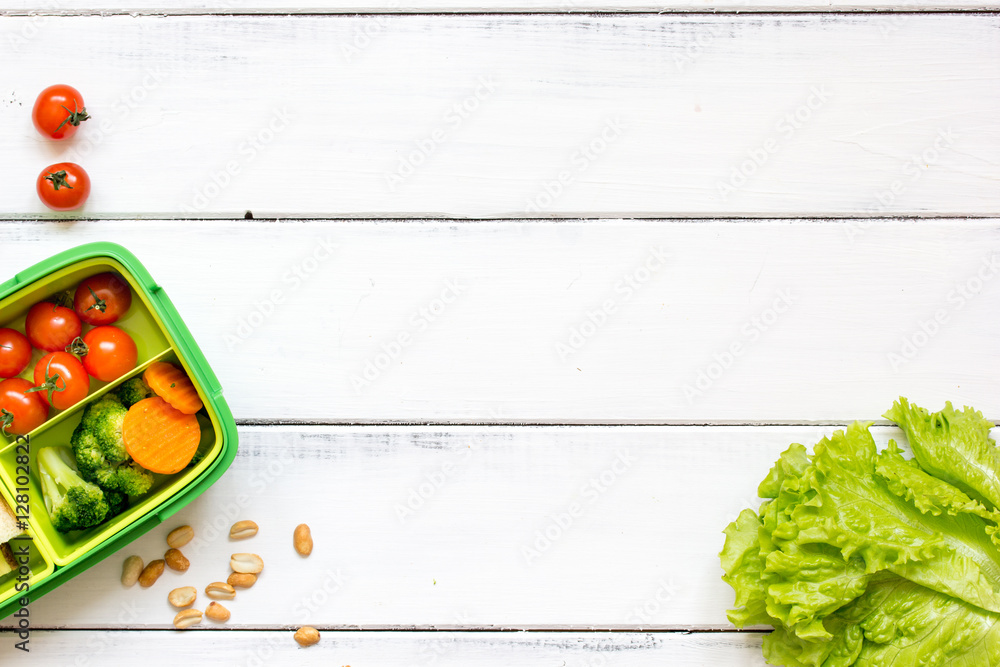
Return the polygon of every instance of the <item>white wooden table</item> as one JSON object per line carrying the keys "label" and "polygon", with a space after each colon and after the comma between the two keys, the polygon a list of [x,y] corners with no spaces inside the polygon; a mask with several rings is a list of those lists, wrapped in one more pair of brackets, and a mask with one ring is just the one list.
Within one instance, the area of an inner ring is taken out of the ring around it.
{"label": "white wooden table", "polygon": [[[735,632],[724,617],[733,593],[720,579],[721,529],[755,498],[757,484],[790,441],[810,443],[853,419],[876,419],[901,394],[935,409],[948,399],[1000,418],[997,329],[1000,186],[1000,16],[974,0],[774,0],[674,0],[663,6],[632,0],[458,0],[328,1],[300,8],[291,0],[0,0],[0,258],[5,276],[77,243],[110,239],[131,249],[169,293],[219,376],[240,426],[240,451],[228,474],[175,518],[31,606],[31,654],[18,653],[11,632],[0,633],[3,665],[228,664],[541,666],[762,665],[759,632]],[[165,594],[176,585],[203,586],[227,573],[229,523],[246,517],[262,526],[252,546],[268,563],[261,581],[231,604],[232,622],[175,632]],[[68,145],[46,142],[31,128],[30,107],[41,88],[58,81],[78,87],[94,117]],[[125,556],[161,557],[166,531],[184,522],[199,531],[187,574],[168,573],[149,591],[117,583]],[[32,182],[42,167],[65,158],[85,165],[95,186],[83,212],[51,215],[36,198]],[[291,530],[302,521],[312,525],[316,551],[304,562],[291,550]],[[290,630],[306,623],[322,630],[320,645],[299,650]]]}

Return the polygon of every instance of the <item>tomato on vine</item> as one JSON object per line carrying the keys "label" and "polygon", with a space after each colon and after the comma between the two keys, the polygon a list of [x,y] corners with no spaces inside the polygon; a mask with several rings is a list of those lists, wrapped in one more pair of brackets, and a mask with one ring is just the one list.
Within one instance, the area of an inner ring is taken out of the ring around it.
{"label": "tomato on vine", "polygon": [[33,124],[42,135],[58,140],[70,138],[75,134],[80,123],[91,118],[86,110],[82,96],[75,88],[62,84],[57,84],[49,87],[41,92],[35,102],[32,113]]}
{"label": "tomato on vine", "polygon": [[45,205],[54,210],[61,211],[73,210],[83,205],[88,198],[91,190],[91,182],[88,174],[82,167],[74,163],[65,162],[55,164],[48,167],[41,172],[36,180],[36,190],[40,199]]}
{"label": "tomato on vine", "polygon": [[67,352],[57,351],[46,355],[39,360],[34,369],[34,386],[30,391],[37,392],[47,404],[61,410],[72,406],[87,396],[89,392],[89,375],[81,362],[73,355]]}

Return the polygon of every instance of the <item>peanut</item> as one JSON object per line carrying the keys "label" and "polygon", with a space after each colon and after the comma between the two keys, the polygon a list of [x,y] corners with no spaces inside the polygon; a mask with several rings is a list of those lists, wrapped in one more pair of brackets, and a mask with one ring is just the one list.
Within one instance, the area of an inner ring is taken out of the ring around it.
{"label": "peanut", "polygon": [[247,553],[236,553],[231,556],[230,566],[233,571],[239,573],[259,574],[263,568],[263,561],[259,555]]}
{"label": "peanut", "polygon": [[247,520],[242,520],[234,523],[230,530],[230,538],[236,540],[249,538],[256,535],[259,527],[255,522]]}
{"label": "peanut", "polygon": [[192,527],[188,525],[184,525],[172,530],[167,537],[167,543],[170,548],[178,549],[191,541],[194,536],[194,531]]}
{"label": "peanut", "polygon": [[302,556],[309,556],[313,548],[313,542],[310,529],[307,524],[300,524],[295,529],[293,535],[293,542],[295,550]]}
{"label": "peanut", "polygon": [[234,588],[230,584],[223,582],[214,582],[206,586],[205,592],[208,597],[215,600],[231,600],[235,598],[236,592]]}
{"label": "peanut", "polygon": [[211,602],[205,612],[205,616],[216,622],[225,622],[229,620],[231,614],[227,608],[217,602]]}
{"label": "peanut", "polygon": [[187,607],[193,604],[197,597],[197,592],[195,588],[191,586],[187,586],[172,590],[168,595],[168,602],[173,606],[177,608],[182,608]]}
{"label": "peanut", "polygon": [[123,564],[123,569],[121,579],[122,584],[127,587],[132,587],[138,580],[144,566],[142,559],[138,556],[134,555],[128,557]]}
{"label": "peanut", "polygon": [[256,575],[247,573],[240,573],[234,572],[229,575],[227,582],[228,584],[236,588],[250,588],[256,583],[257,579]]}
{"label": "peanut", "polygon": [[147,588],[153,585],[164,572],[165,563],[163,559],[158,559],[147,564],[139,576],[138,582],[142,588]]}
{"label": "peanut", "polygon": [[196,609],[187,609],[178,613],[175,617],[173,623],[177,629],[185,629],[201,622],[203,616],[202,612]]}
{"label": "peanut", "polygon": [[164,558],[166,565],[173,570],[183,572],[187,570],[190,565],[190,561],[183,555],[181,551],[175,548],[171,548],[165,553]]}
{"label": "peanut", "polygon": [[320,638],[320,634],[315,628],[308,626],[304,626],[297,630],[294,635],[295,641],[304,647],[312,646],[319,642]]}

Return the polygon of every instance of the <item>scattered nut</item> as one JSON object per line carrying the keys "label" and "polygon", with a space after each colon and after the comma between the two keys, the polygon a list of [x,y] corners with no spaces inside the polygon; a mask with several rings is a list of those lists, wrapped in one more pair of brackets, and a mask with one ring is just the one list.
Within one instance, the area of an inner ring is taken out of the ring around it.
{"label": "scattered nut", "polygon": [[307,524],[300,524],[295,529],[293,535],[293,541],[295,550],[302,556],[309,556],[313,548],[313,542],[310,529]]}
{"label": "scattered nut", "polygon": [[185,629],[201,622],[203,616],[202,612],[196,609],[185,609],[176,615],[173,622],[174,626],[178,629]]}
{"label": "scattered nut", "polygon": [[142,588],[147,588],[153,585],[164,572],[165,564],[164,560],[160,559],[149,562],[142,571],[138,578],[138,582]]}
{"label": "scattered nut", "polygon": [[236,540],[249,538],[256,535],[259,527],[255,522],[247,520],[242,520],[234,523],[230,530],[230,538]]}
{"label": "scattered nut", "polygon": [[187,607],[193,604],[197,597],[197,592],[195,588],[191,586],[187,586],[172,590],[168,595],[168,602],[173,606],[177,608],[182,608]]}
{"label": "scattered nut", "polygon": [[257,579],[256,575],[248,573],[240,573],[234,572],[229,575],[227,582],[228,584],[236,588],[250,588],[256,583]]}
{"label": "scattered nut", "polygon": [[170,532],[167,537],[167,543],[170,548],[178,549],[191,541],[194,536],[194,531],[192,527],[188,525],[184,525],[177,528]]}
{"label": "scattered nut", "polygon": [[173,570],[183,572],[187,570],[190,565],[190,561],[183,555],[181,551],[175,548],[171,548],[165,553],[164,558],[166,565]]}
{"label": "scattered nut", "polygon": [[205,612],[205,616],[216,622],[225,622],[229,620],[231,614],[229,610],[217,602],[211,602]]}
{"label": "scattered nut", "polygon": [[142,559],[138,556],[134,555],[129,557],[124,561],[121,579],[121,583],[127,587],[132,587],[138,580],[144,566]]}
{"label": "scattered nut", "polygon": [[230,564],[233,571],[239,573],[244,573],[257,574],[261,572],[263,568],[263,561],[259,555],[247,553],[232,554]]}
{"label": "scattered nut", "polygon": [[304,647],[312,646],[319,642],[320,638],[320,634],[315,628],[308,626],[304,626],[297,630],[294,635],[295,641]]}
{"label": "scattered nut", "polygon": [[235,598],[236,592],[233,586],[224,582],[214,582],[206,586],[205,592],[208,597],[215,600],[231,600]]}

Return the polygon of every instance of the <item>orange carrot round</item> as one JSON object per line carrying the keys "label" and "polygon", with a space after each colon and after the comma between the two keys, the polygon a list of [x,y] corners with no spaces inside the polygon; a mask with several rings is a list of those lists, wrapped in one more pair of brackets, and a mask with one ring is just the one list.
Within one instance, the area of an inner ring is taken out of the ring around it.
{"label": "orange carrot round", "polygon": [[184,414],[170,406],[163,398],[157,396],[145,399],[133,405],[125,416],[122,426],[122,435],[127,453],[142,467],[155,473],[172,474],[180,471],[192,460],[200,441],[200,427],[196,416]]}
{"label": "orange carrot round", "polygon": [[143,376],[144,381],[156,395],[161,397],[174,408],[185,414],[194,414],[202,408],[202,403],[191,381],[184,371],[170,363],[162,362],[155,362],[148,367]]}

